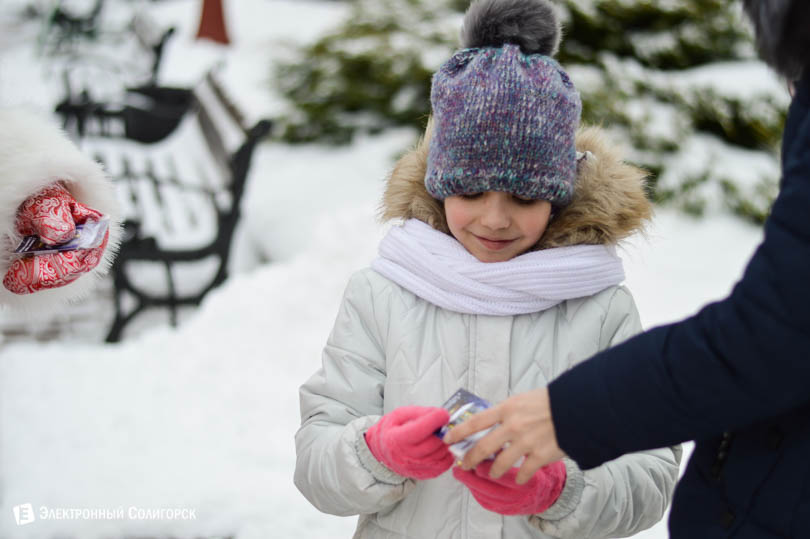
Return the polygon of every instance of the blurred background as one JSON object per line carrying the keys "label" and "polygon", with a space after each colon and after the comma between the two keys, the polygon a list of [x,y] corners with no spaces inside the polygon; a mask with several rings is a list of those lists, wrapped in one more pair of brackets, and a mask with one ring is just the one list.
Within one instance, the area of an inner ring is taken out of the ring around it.
{"label": "blurred background", "polygon": [[[127,219],[127,240],[115,270],[94,295],[61,311],[28,319],[0,310],[0,537],[347,537],[355,519],[320,515],[292,486],[298,386],[315,370],[349,274],[369,264],[386,227],[374,218],[385,178],[397,157],[416,142],[428,118],[431,74],[454,52],[466,1],[462,0],[4,0],[0,5],[0,106],[23,106],[53,117],[87,153],[102,162],[116,182]],[[757,59],[740,3],[708,0],[558,0],[564,35],[558,57],[583,96],[583,123],[602,125],[625,149],[627,159],[651,171],[649,190],[658,207],[650,230],[622,245],[628,283],[647,327],[681,318],[729,292],[761,237],[761,227],[778,188],[780,136],[789,99],[783,83]],[[17,526],[12,508],[30,502],[34,508],[125,509],[123,519],[43,519]],[[194,520],[128,518],[128,508],[195,508]],[[637,537],[666,538],[664,523]]]}

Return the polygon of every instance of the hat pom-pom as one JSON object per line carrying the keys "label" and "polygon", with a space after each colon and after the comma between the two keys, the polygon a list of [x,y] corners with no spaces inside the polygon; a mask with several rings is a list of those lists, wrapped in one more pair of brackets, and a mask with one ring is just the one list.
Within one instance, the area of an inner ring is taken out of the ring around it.
{"label": "hat pom-pom", "polygon": [[463,48],[500,47],[508,43],[518,45],[524,54],[540,54],[552,57],[557,51],[560,39],[560,26],[553,6],[547,0],[475,0],[467,10],[461,32],[461,44]]}

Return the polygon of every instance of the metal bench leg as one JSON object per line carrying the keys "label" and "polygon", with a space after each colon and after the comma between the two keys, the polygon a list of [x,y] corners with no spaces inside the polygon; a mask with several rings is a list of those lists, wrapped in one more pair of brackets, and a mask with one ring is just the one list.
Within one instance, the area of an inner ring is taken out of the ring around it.
{"label": "metal bench leg", "polygon": [[125,289],[120,289],[116,287],[113,293],[114,298],[115,316],[112,324],[105,340],[108,344],[120,341],[123,330],[125,326],[132,317],[143,309],[143,305],[139,302],[135,309],[125,316],[123,313],[123,304],[121,296],[123,295]]}
{"label": "metal bench leg", "polygon": [[164,261],[167,276],[168,290],[168,304],[170,316],[170,323],[172,327],[176,327],[178,322],[177,317],[177,301],[176,303],[177,296],[173,276],[171,270],[171,266],[168,261]]}

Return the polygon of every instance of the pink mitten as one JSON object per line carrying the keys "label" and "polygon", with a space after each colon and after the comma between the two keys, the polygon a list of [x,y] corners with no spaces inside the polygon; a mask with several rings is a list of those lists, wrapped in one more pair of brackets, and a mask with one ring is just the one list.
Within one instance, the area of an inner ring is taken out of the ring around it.
{"label": "pink mitten", "polygon": [[439,476],[453,464],[454,459],[447,446],[434,432],[449,421],[449,413],[441,408],[432,407],[404,406],[396,409],[385,415],[365,433],[365,441],[375,458],[390,469],[403,476],[416,479],[429,479]]}
{"label": "pink mitten", "polygon": [[493,479],[488,476],[493,461],[487,460],[478,465],[475,469],[466,471],[459,467],[454,468],[453,473],[454,477],[467,486],[478,503],[486,509],[504,515],[527,515],[540,513],[546,510],[556,501],[563,489],[566,479],[565,465],[560,461],[547,465],[536,472],[526,484],[518,485],[515,481],[518,469],[513,467],[499,479]]}
{"label": "pink mitten", "polygon": [[[68,241],[74,236],[76,224],[82,224],[89,219],[100,219],[102,214],[77,202],[66,188],[60,183],[55,183],[25,200],[18,209],[17,218],[17,231],[21,236],[38,235],[46,245],[54,245]],[[10,266],[3,279],[4,286],[13,293],[26,294],[66,285],[97,266],[101,259],[109,237],[108,233],[98,248],[31,256],[16,259]]]}

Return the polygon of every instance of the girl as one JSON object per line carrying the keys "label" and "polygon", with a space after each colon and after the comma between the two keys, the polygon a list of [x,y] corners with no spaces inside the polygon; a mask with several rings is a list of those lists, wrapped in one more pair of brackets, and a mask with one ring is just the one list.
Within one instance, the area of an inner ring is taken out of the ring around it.
{"label": "girl", "polygon": [[668,448],[627,456],[584,473],[569,459],[542,468],[525,484],[517,485],[514,470],[496,480],[489,477],[489,461],[468,472],[453,466],[454,458],[434,432],[448,421],[447,411],[437,407],[461,386],[493,403],[523,391],[544,386],[578,362],[640,331],[640,321],[630,293],[619,284],[625,278],[613,245],[640,228],[651,215],[640,170],[622,163],[597,129],[575,135],[581,108],[579,97],[564,70],[552,59],[560,34],[552,8],[543,0],[478,0],[467,13],[462,34],[463,48],[434,74],[431,98],[433,117],[419,146],[398,163],[388,182],[383,202],[383,219],[404,219],[404,226],[392,228],[381,244],[377,261],[352,277],[323,355],[322,368],[300,388],[302,425],[296,436],[297,460],[295,483],[319,510],[338,515],[360,514],[355,537],[555,537],[578,538],[627,536],[649,527],[663,516],[677,478],[680,448]]}

